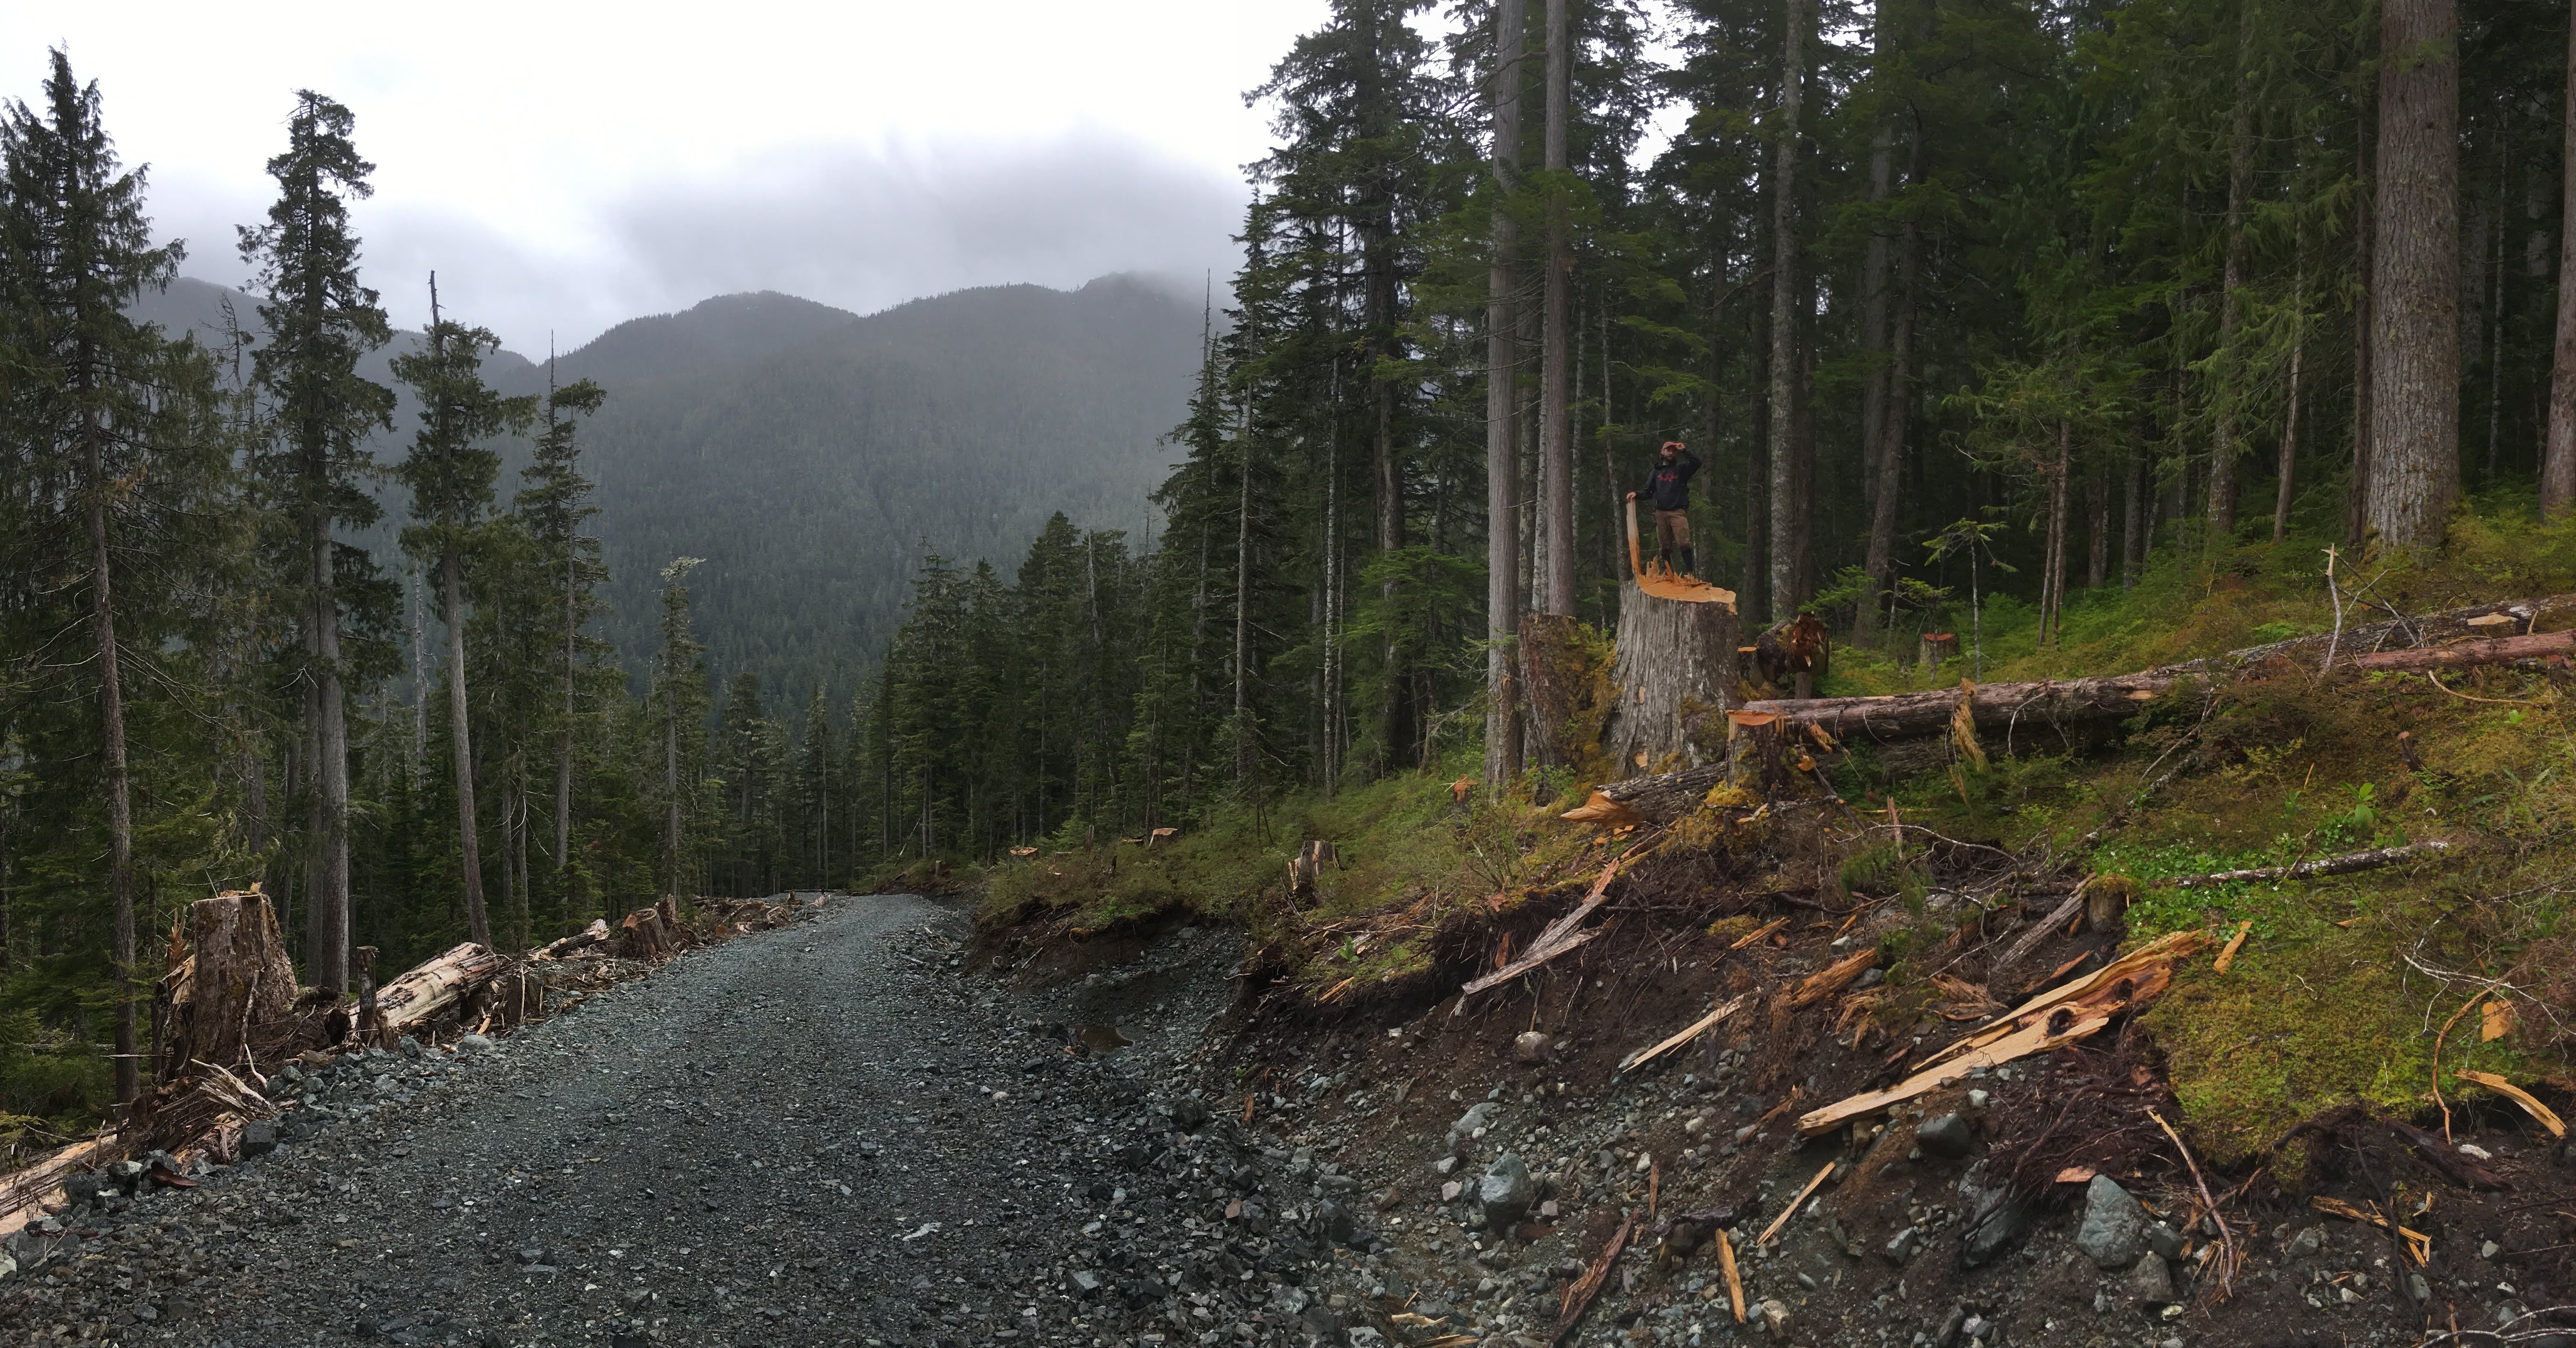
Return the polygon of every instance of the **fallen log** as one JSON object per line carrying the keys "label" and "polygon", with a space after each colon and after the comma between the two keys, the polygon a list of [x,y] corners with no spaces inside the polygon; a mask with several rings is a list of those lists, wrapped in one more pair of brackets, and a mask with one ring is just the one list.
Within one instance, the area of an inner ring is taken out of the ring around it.
{"label": "fallen log", "polygon": [[2411,1145],[2421,1158],[2451,1181],[2465,1188],[2476,1190],[2499,1191],[2513,1187],[2446,1142],[2401,1121],[2387,1120],[2387,1126],[2398,1138]]}
{"label": "fallen log", "polygon": [[604,919],[594,919],[583,931],[559,939],[541,948],[532,954],[531,959],[538,960],[560,959],[609,939],[609,929]]}
{"label": "fallen log", "polygon": [[[2356,627],[2342,633],[2335,668],[2423,672],[2576,652],[2576,630],[2532,633],[2533,625],[2547,618],[2576,615],[2576,594],[2476,606],[2447,613]],[[2276,660],[2322,666],[2334,639],[2322,634],[2238,650],[2214,657],[2132,673],[2076,679],[1990,684],[1976,688],[1969,704],[1976,729],[2012,732],[2020,729],[2127,718],[2142,706],[2187,681],[2212,681]],[[1948,731],[1962,694],[1941,688],[1917,693],[1805,700],[1779,699],[1746,702],[1740,710],[1780,714],[1843,739],[1887,741],[1933,736]],[[2521,635],[2492,637],[2499,616],[2524,629]],[[2403,649],[2379,650],[2391,637],[2408,641]]]}
{"label": "fallen log", "polygon": [[1709,790],[1727,778],[1727,765],[1721,761],[1675,772],[1636,777],[1598,787],[1594,795],[1645,820],[1657,823],[1668,823],[1695,808]]}
{"label": "fallen log", "polygon": [[0,1236],[15,1232],[38,1214],[36,1208],[61,1190],[64,1180],[77,1171],[92,1169],[126,1156],[128,1150],[118,1133],[104,1132],[61,1148],[30,1165],[0,1177]]}
{"label": "fallen log", "polygon": [[1891,741],[1949,733],[1963,696],[1967,696],[1977,729],[2010,732],[2070,722],[2128,717],[2193,673],[2152,671],[2095,678],[1981,685],[1968,694],[1954,688],[1880,696],[1799,700],[1787,699],[1746,702],[1740,710],[1773,714],[1822,730],[1840,740]]}
{"label": "fallen log", "polygon": [[2421,672],[2544,657],[2576,651],[2576,630],[2561,631],[2490,639],[2473,639],[2442,645],[2380,652],[2352,658],[2349,664],[2358,669]]}
{"label": "fallen log", "polygon": [[2436,839],[2409,844],[2340,855],[2291,865],[2251,868],[2149,881],[2145,883],[2180,888],[2201,888],[2231,883],[2327,877],[2378,868],[2451,850],[2451,842]]}
{"label": "fallen log", "polygon": [[378,995],[378,1008],[388,1032],[397,1035],[417,1028],[498,973],[508,961],[484,946],[469,941],[458,945],[387,984]]}

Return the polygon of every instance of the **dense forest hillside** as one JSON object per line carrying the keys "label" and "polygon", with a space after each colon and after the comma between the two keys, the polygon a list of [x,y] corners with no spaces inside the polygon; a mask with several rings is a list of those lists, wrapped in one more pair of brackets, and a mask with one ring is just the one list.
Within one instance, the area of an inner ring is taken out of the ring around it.
{"label": "dense forest hillside", "polygon": [[[602,629],[634,669],[651,648],[657,571],[676,555],[698,556],[710,666],[719,679],[748,667],[777,687],[809,688],[818,677],[844,686],[890,639],[923,548],[970,560],[1016,558],[1056,509],[1085,525],[1134,531],[1146,522],[1146,495],[1170,469],[1160,437],[1181,420],[1199,355],[1203,311],[1157,281],[1109,276],[1071,293],[1027,285],[973,289],[908,303],[867,317],[773,292],[716,297],[678,313],[631,319],[557,359],[556,380],[594,379],[609,392],[586,451],[601,511],[594,524],[610,574]],[[225,301],[254,338],[258,321],[252,296],[184,277],[134,303],[134,316],[222,349]],[[379,463],[399,461],[417,423],[417,400],[390,375],[391,360],[419,346],[419,333],[400,332],[360,364],[360,373],[398,392],[395,429],[370,439]],[[487,359],[484,377],[503,394],[543,393],[544,364],[504,348]],[[529,462],[529,441],[505,438],[499,445],[507,474]],[[380,542],[401,526],[400,493],[387,481],[378,491],[389,507]]]}
{"label": "dense forest hillside", "polygon": [[714,675],[755,668],[773,686],[805,691],[820,676],[842,685],[884,649],[922,552],[1014,562],[1054,510],[1093,527],[1139,529],[1147,519],[1146,497],[1177,456],[1158,441],[1183,418],[1199,355],[1201,312],[1150,283],[1108,277],[1069,294],[1030,285],[979,289],[913,302],[734,366],[632,381],[584,364],[590,348],[563,363],[611,389],[590,433],[611,611],[601,629],[632,661],[651,649],[655,573],[676,554],[707,559],[694,578]]}

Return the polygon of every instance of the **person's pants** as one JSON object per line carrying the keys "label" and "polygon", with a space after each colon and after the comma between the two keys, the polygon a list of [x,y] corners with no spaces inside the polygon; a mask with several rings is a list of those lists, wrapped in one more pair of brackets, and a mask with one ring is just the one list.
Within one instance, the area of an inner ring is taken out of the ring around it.
{"label": "person's pants", "polygon": [[1658,555],[1667,559],[1676,558],[1691,548],[1689,520],[1686,511],[1657,509],[1654,513]]}

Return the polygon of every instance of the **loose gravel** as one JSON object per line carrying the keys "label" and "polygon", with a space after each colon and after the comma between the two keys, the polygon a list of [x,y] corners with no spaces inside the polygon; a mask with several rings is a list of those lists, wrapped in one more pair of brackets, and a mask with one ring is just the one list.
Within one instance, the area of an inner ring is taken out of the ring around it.
{"label": "loose gravel", "polygon": [[204,1175],[195,1188],[102,1194],[5,1242],[14,1270],[0,1280],[0,1342],[77,1340],[253,1346],[302,1344],[619,1345],[1315,1344],[1375,1341],[1375,1331],[1342,1323],[1343,1286],[1367,1288],[1373,1232],[1345,1208],[1355,1182],[1240,1126],[1164,1078],[1180,1055],[1082,1056],[1080,1035],[964,967],[965,923],[947,909],[913,897],[836,898],[806,921],[699,952],[490,1047],[365,1056],[272,1090],[298,1099],[273,1153]]}

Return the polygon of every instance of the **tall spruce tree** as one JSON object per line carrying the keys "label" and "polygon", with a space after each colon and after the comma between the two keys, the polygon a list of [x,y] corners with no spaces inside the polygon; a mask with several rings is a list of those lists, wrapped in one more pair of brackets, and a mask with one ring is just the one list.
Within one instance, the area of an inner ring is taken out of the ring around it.
{"label": "tall spruce tree", "polygon": [[392,425],[393,393],[358,374],[359,360],[390,338],[376,292],[358,282],[359,239],[349,224],[348,202],[369,197],[372,165],[358,156],[351,138],[355,118],[343,105],[309,90],[300,91],[288,120],[288,148],[266,164],[281,192],[264,225],[239,230],[241,255],[254,266],[267,340],[253,354],[254,374],[273,432],[252,463],[271,505],[288,524],[286,587],[298,596],[304,640],[298,679],[304,688],[314,848],[307,887],[309,973],[319,988],[336,994],[347,987],[350,916],[348,671],[342,647],[344,588],[338,576],[365,558],[336,542],[335,528],[369,528],[381,513],[366,484],[375,467],[363,444],[368,432]]}
{"label": "tall spruce tree", "polygon": [[471,940],[489,946],[492,941],[479,845],[466,650],[466,569],[481,544],[481,531],[493,500],[500,459],[489,442],[498,435],[524,429],[535,417],[537,399],[532,395],[504,398],[483,381],[480,365],[500,340],[488,330],[460,325],[440,315],[434,275],[431,279],[432,322],[420,348],[394,358],[393,374],[419,397],[421,422],[410,451],[395,473],[411,489],[413,523],[403,531],[403,546],[437,568],[449,656],[447,682],[459,841],[459,875]]}
{"label": "tall spruce tree", "polygon": [[94,682],[95,741],[105,808],[116,1100],[132,1101],[140,1084],[135,1002],[135,837],[124,646],[139,638],[147,651],[156,633],[132,618],[133,553],[154,540],[128,536],[136,488],[164,464],[166,426],[155,405],[172,355],[163,339],[124,312],[145,289],[165,286],[182,254],[178,244],[154,246],[144,208],[144,174],[122,168],[103,125],[98,87],[76,81],[65,53],[56,49],[43,85],[41,109],[13,102],[0,120],[0,302],[6,303],[7,422],[25,470],[76,524],[78,567]]}

